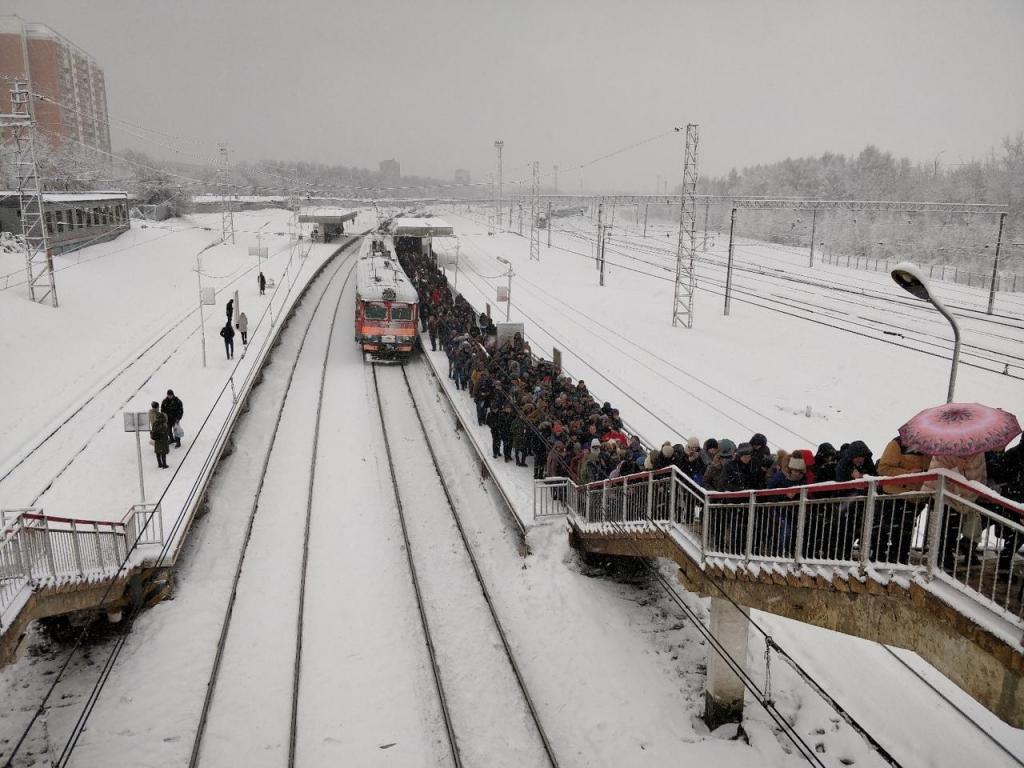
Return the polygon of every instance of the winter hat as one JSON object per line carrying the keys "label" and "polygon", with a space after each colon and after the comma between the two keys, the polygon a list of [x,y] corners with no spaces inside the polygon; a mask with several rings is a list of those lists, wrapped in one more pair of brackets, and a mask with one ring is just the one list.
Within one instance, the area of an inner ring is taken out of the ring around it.
{"label": "winter hat", "polygon": [[736,449],[735,443],[729,439],[724,438],[720,441],[718,441],[719,455],[723,458],[731,458],[735,455]]}
{"label": "winter hat", "polygon": [[789,470],[806,471],[806,464],[802,457],[796,454],[790,456],[788,463]]}
{"label": "winter hat", "polygon": [[667,458],[672,456],[674,451],[672,444],[668,441],[665,441],[661,447],[661,452],[663,456]]}
{"label": "winter hat", "polygon": [[159,408],[159,404],[155,401],[152,401],[151,404],[151,408],[155,408],[153,409]]}
{"label": "winter hat", "polygon": [[834,446],[830,443],[826,443],[819,445],[815,458],[816,458],[816,463],[821,463],[822,459],[828,457],[834,458],[838,455]]}
{"label": "winter hat", "polygon": [[713,449],[720,448],[719,443],[715,438],[708,438],[704,443],[704,450],[709,451]]}
{"label": "winter hat", "polygon": [[596,438],[593,438],[590,444],[592,449],[593,448],[600,448],[602,444],[601,443],[600,439]]}
{"label": "winter hat", "polygon": [[687,439],[686,447],[691,450],[700,450],[701,445],[698,437],[692,436]]}
{"label": "winter hat", "polygon": [[764,434],[759,433],[755,433],[750,440],[749,443],[752,447],[759,447],[767,445],[767,439]]}
{"label": "winter hat", "polygon": [[740,443],[736,450],[737,455],[751,455],[753,452],[753,448],[751,444],[747,442],[742,442],[744,443]]}

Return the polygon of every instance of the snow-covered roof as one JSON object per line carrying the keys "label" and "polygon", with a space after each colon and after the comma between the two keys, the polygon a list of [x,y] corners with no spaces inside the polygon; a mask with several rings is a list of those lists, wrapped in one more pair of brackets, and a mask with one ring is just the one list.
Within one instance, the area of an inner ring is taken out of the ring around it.
{"label": "snow-covered roof", "polygon": [[[115,199],[127,199],[128,193],[124,191],[90,191],[88,192],[64,192],[60,193],[48,192],[43,192],[43,201],[46,203],[91,202],[105,201]],[[0,191],[0,198],[18,197],[18,191]]]}
{"label": "snow-covered roof", "polygon": [[427,237],[425,236],[438,237],[452,236],[454,232],[453,228],[448,222],[439,218],[431,217],[427,218],[396,218],[392,224],[391,229],[393,235],[398,236]]}
{"label": "snow-covered roof", "polygon": [[375,237],[371,236],[364,239],[361,249],[357,275],[357,295],[360,299],[372,301],[396,301],[414,303],[418,302],[418,294],[399,264],[398,260],[394,255],[394,248],[391,238],[383,238],[389,256],[374,255],[371,251],[370,244]]}
{"label": "snow-covered roof", "polygon": [[247,203],[283,202],[288,199],[283,196],[239,195],[232,195],[228,196],[212,194],[197,194],[192,197],[193,203],[218,203],[227,200],[232,202]]}
{"label": "snow-covered roof", "polygon": [[299,217],[299,222],[312,222],[328,224],[341,224],[355,219],[358,212],[338,207],[326,206],[308,206],[300,208]]}

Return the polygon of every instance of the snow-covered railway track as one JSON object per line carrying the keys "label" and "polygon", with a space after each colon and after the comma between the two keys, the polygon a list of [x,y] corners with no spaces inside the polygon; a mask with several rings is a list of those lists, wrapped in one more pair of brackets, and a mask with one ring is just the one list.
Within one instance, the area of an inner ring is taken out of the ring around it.
{"label": "snow-covered railway track", "polygon": [[[277,764],[286,745],[288,765],[295,765],[298,702],[302,664],[303,628],[310,525],[313,512],[317,449],[328,364],[343,295],[356,265],[355,254],[341,260],[326,279],[304,332],[286,384],[252,504],[198,724],[189,765],[258,764],[244,758],[247,749],[262,753]],[[280,515],[280,504],[287,504],[289,484],[303,467],[308,467],[302,525],[289,524],[287,541],[273,535],[252,536],[258,512],[263,506]],[[298,607],[292,631],[266,625],[266,612],[270,609],[279,616],[293,605]],[[253,638],[273,632],[277,641],[264,645],[255,665],[248,651],[253,644]],[[259,564],[246,574],[245,566],[252,549],[259,550]],[[349,269],[339,286],[338,275],[347,264]],[[275,453],[278,437],[283,437],[284,448]],[[276,593],[296,599],[274,600]],[[271,459],[277,457],[278,465],[271,470]],[[319,368],[310,364],[319,356]],[[239,710],[239,700],[249,705]],[[307,439],[311,427],[313,440]]]}
{"label": "snow-covered railway track", "polygon": [[405,369],[372,365],[372,378],[404,543],[437,694],[441,705],[453,764],[479,766],[559,765],[492,600],[452,496],[437,460],[430,434],[422,419]]}
{"label": "snow-covered railway track", "polygon": [[[116,417],[123,407],[141,392],[181,349],[199,333],[201,329],[185,324],[193,320],[200,310],[192,308],[163,328],[145,346],[122,361],[119,367],[57,422],[51,426],[15,459],[11,459],[0,475],[0,492],[9,503],[12,497],[23,499],[17,505],[37,506],[42,498],[83,455],[110,420]],[[251,267],[216,289],[216,294],[220,295],[243,279],[251,276]]]}

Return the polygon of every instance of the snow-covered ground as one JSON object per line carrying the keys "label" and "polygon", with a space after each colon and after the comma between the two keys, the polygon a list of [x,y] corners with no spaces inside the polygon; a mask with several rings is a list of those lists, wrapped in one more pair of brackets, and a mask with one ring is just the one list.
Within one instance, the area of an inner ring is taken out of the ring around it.
{"label": "snow-covered ground", "polygon": [[[863,439],[878,455],[899,426],[923,408],[945,401],[953,337],[948,324],[931,306],[902,292],[888,276],[819,264],[808,270],[806,252],[747,242],[737,249],[731,315],[722,314],[726,243],[719,239],[698,262],[693,328],[671,327],[675,257],[675,233],[667,226],[650,224],[648,239],[639,236],[632,221],[612,229],[606,249],[605,287],[599,287],[593,240],[597,225],[585,217],[556,218],[550,249],[542,232],[539,262],[529,260],[529,238],[506,232],[488,237],[483,208],[469,213],[462,207],[439,212],[452,222],[459,239],[458,289],[477,307],[490,302],[495,319],[503,319],[506,305],[496,303],[496,287],[506,285],[504,258],[513,263],[511,321],[524,323],[535,352],[550,359],[552,346],[562,350],[564,368],[575,377],[584,379],[595,396],[612,402],[639,433],[657,444],[694,435],[746,441],[755,431],[766,434],[772,446],[791,449]],[[996,307],[999,317],[985,319],[986,291],[934,282],[938,295],[962,318],[964,351],[957,382],[956,399],[988,403],[1024,415],[1024,295],[999,294]],[[438,238],[433,247],[449,256],[449,281],[454,280],[455,238]],[[996,351],[968,354],[970,344]]]}
{"label": "snow-covered ground", "polygon": [[[699,290],[693,330],[670,328],[671,282],[624,269],[671,277],[673,241],[661,232],[660,253],[631,232],[613,233],[604,289],[598,287],[586,220],[558,220],[551,250],[542,241],[540,262],[528,261],[528,241],[513,234],[487,235],[485,226],[459,212],[434,210],[452,221],[460,237],[459,289],[481,308],[505,282],[499,256],[514,262],[512,319],[522,319],[536,351],[546,356],[557,345],[569,372],[585,379],[597,397],[610,400],[649,443],[691,434],[744,439],[757,430],[787,449],[863,438],[878,451],[907,417],[944,396],[948,362],[875,340],[868,328],[849,333],[772,310],[734,299],[731,317],[720,316],[720,295]],[[719,766],[802,765],[754,702],[747,702],[747,742],[729,740],[733,728],[709,735],[701,720],[705,646],[683,613],[644,576],[605,579],[576,561],[558,521],[529,531],[530,557],[518,555],[515,536],[424,363],[409,365],[410,379],[471,542],[562,766],[676,765],[692,761]],[[343,295],[328,364],[312,521],[298,754],[313,764],[341,760],[360,765],[434,765],[446,760],[402,545],[369,374],[348,334],[352,286]],[[212,512],[199,521],[178,571],[176,596],[139,616],[70,765],[179,765],[187,762],[239,551],[286,378],[314,302],[302,302],[236,436],[236,451],[223,463],[209,498]],[[308,381],[285,406],[284,435],[268,467],[225,662],[229,676],[218,705],[230,715],[206,736],[215,755],[243,746],[251,764],[279,763],[287,733],[280,699],[294,645],[297,539],[306,507],[315,394]],[[45,384],[50,411],[27,417],[38,391],[20,375],[0,393],[0,424],[22,435],[16,447],[2,447],[6,472],[46,426],[57,422],[191,308],[195,297],[194,256],[215,235],[172,221],[175,232],[135,276],[147,285],[168,283],[142,295],[75,290],[76,275],[94,266],[119,263],[117,252],[58,274],[71,302],[57,314],[0,292],[0,312],[31,339],[4,339],[19,367],[33,364],[44,341],[57,343],[73,373]],[[1013,764],[881,646],[758,613],[755,618],[905,765]],[[111,506],[119,515],[135,500],[134,441],[119,431],[122,403],[140,407],[171,385],[185,399],[186,417],[223,383],[228,371],[217,333],[224,294],[208,326],[210,360],[220,380],[203,379],[196,335],[158,343],[162,351],[63,444],[10,499],[0,483],[2,506],[20,504],[42,475],[59,469],[98,429],[111,434],[101,453],[81,453],[83,469],[114,460],[119,473],[90,484],[69,469],[41,501],[47,512]],[[752,270],[782,267],[793,275],[894,297],[834,292],[745,270],[735,284],[759,295],[810,290],[804,299],[829,304],[833,324],[904,322],[921,333],[944,333],[926,313],[907,307],[881,277],[828,267],[807,271],[802,255],[745,244],[738,261]],[[826,764],[882,765],[861,739],[777,659],[771,669],[774,698]],[[38,634],[31,654],[0,673],[0,757],[17,736],[68,649]],[[17,765],[27,765],[45,749],[58,754],[113,643],[102,639],[77,654]],[[1024,352],[1020,299],[1000,296],[1001,327],[970,320],[964,340],[1020,357]],[[958,394],[1024,413],[1024,388],[1016,378],[962,367]],[[1024,754],[1024,735],[1005,726],[912,655],[897,652],[1013,751]],[[255,306],[255,276],[242,261],[252,233],[217,270],[204,256],[203,271],[248,283],[242,306]],[[501,463],[490,470],[527,515],[532,494],[530,471]],[[484,711],[470,734],[476,749],[502,749],[504,728]],[[322,316],[295,375],[318,376],[327,337]],[[281,216],[263,232],[285,231],[285,212],[236,214],[236,227],[253,233],[271,214]],[[983,292],[943,286],[942,295],[955,305],[984,307]],[[721,275],[719,243],[697,276],[710,292]],[[428,481],[430,456],[406,450],[403,465]],[[452,546],[423,528],[416,533],[446,559]],[[763,683],[763,648],[752,638],[750,667]],[[94,291],[121,283],[122,264],[92,283]],[[416,440],[418,426],[410,422],[402,440]],[[704,615],[703,602],[686,595],[690,608]],[[271,258],[280,274],[288,252]],[[219,215],[194,218],[219,228]]]}
{"label": "snow-covered ground", "polygon": [[[230,376],[239,382],[252,364],[236,331],[234,360],[227,360],[218,332],[225,322],[225,303],[238,291],[240,308],[250,320],[250,343],[257,348],[300,289],[338,244],[305,244],[298,250],[288,236],[290,212],[275,209],[235,214],[236,242],[217,245],[201,254],[202,284],[217,289],[217,304],[203,308],[207,366],[202,366],[203,346],[198,307],[197,252],[220,239],[220,214],[209,214],[152,224],[135,220],[131,231],[114,240],[56,258],[59,310],[26,302],[21,287],[0,292],[0,322],[17,333],[5,333],[0,341],[0,357],[8,374],[0,383],[0,508],[42,507],[47,514],[90,519],[120,519],[139,498],[136,440],[123,431],[121,411],[145,411],[171,388],[184,401],[186,448],[213,406]],[[143,439],[143,470],[147,501],[159,498],[174,475],[183,487],[202,463],[206,442],[188,455],[195,468],[174,471],[184,450],[170,453],[171,472],[159,471],[147,439]],[[269,252],[261,270],[277,284],[259,296],[257,258],[248,254],[248,246],[257,244],[257,235]],[[15,269],[15,256],[8,255],[0,270]],[[356,225],[369,226],[374,217],[366,212]],[[206,430],[198,439],[212,441],[214,430]]]}

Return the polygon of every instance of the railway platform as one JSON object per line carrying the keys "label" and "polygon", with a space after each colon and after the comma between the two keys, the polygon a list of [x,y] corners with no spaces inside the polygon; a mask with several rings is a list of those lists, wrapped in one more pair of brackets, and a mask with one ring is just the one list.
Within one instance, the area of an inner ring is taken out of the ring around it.
{"label": "railway platform", "polygon": [[[233,451],[232,431],[239,416],[248,409],[248,397],[262,379],[262,369],[270,360],[289,316],[308,285],[332,262],[332,255],[359,242],[355,236],[338,244],[313,246],[318,252],[302,261],[291,280],[280,283],[261,312],[250,321],[250,343],[231,366],[215,374],[216,379],[202,382],[209,391],[205,403],[199,395],[189,400],[192,412],[206,412],[191,422],[201,427],[187,442],[187,448],[173,456],[177,461],[174,473],[164,478],[152,503],[132,505],[122,512],[104,509],[102,515],[61,515],[67,505],[56,505],[57,512],[44,506],[0,510],[0,666],[15,659],[33,621],[50,617],[105,614],[112,623],[120,621],[124,610],[158,602],[173,587],[173,570],[195,520],[205,513],[208,488],[220,460]],[[96,445],[78,452],[88,459],[88,450],[100,450]],[[80,506],[95,502],[79,496]],[[171,356],[190,354],[179,348]]]}

